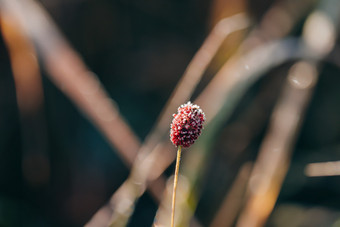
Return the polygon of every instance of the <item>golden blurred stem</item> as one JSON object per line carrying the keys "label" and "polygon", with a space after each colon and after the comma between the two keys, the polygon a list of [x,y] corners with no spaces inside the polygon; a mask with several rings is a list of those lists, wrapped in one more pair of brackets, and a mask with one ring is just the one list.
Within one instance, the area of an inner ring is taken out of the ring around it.
{"label": "golden blurred stem", "polygon": [[171,221],[171,227],[174,227],[175,208],[176,196],[176,192],[178,180],[179,167],[180,163],[181,155],[182,146],[178,146],[177,155],[175,171],[174,180],[173,188],[172,203]]}

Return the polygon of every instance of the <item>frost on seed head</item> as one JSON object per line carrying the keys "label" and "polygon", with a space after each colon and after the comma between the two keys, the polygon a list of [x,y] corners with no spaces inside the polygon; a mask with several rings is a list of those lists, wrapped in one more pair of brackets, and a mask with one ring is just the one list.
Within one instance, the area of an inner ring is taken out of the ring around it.
{"label": "frost on seed head", "polygon": [[192,104],[189,100],[189,102],[180,106],[177,111],[177,114],[173,114],[173,119],[171,125],[170,134],[170,138],[172,142],[175,146],[180,146],[187,147],[191,146],[200,135],[203,128],[203,124],[205,120],[205,115],[201,109],[198,105]]}

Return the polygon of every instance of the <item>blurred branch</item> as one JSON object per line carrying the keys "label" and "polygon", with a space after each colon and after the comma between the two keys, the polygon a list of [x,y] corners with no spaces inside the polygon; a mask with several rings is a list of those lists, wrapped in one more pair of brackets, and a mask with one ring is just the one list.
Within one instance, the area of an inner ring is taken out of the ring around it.
{"label": "blurred branch", "polygon": [[317,62],[330,53],[334,46],[339,19],[340,2],[336,3],[332,0],[321,1],[321,3],[317,10],[308,17],[303,32],[303,38],[309,51],[309,57],[315,57],[314,62],[301,62],[297,63],[291,68],[283,94],[273,114],[270,127],[262,145],[249,182],[248,189],[249,196],[245,207],[237,223],[238,227],[263,226],[273,209],[280,191],[284,179],[289,167],[291,154],[303,116],[304,112],[309,100],[316,82],[318,78],[316,66]]}
{"label": "blurred branch", "polygon": [[288,35],[300,20],[302,20],[315,6],[318,0],[302,0],[298,1],[292,0],[286,0],[282,1],[278,1],[264,14],[263,18],[257,26],[257,27],[252,30],[242,45],[240,49],[240,54],[248,51],[271,40],[275,40],[280,39]]}
{"label": "blurred branch", "polygon": [[[19,19],[26,31],[37,45],[52,79],[76,104],[106,136],[112,145],[117,148],[126,163],[131,164],[136,156],[136,151],[140,149],[139,154],[136,160],[130,177],[113,196],[109,205],[104,207],[94,216],[89,225],[99,226],[106,225],[113,209],[118,212],[122,225],[126,223],[128,217],[132,214],[135,201],[144,193],[148,180],[159,179],[160,184],[157,184],[153,191],[159,196],[164,184],[164,178],[158,178],[175,157],[171,152],[162,152],[171,150],[168,142],[162,142],[167,135],[170,116],[177,106],[187,100],[191,95],[202,75],[213,55],[219,48],[215,44],[223,41],[221,36],[210,36],[197,54],[192,62],[162,113],[155,127],[151,132],[141,150],[138,140],[120,116],[113,103],[101,87],[96,77],[88,70],[79,57],[60,36],[46,15],[41,14],[41,9],[31,1],[0,0],[2,13],[14,15]],[[197,101],[207,112],[209,124],[206,131],[207,136],[201,139],[204,143],[210,140],[218,128],[217,125],[228,118],[237,102],[248,87],[260,77],[263,72],[282,63],[289,59],[303,56],[316,57],[305,51],[295,39],[276,42],[269,42],[257,48],[246,48],[247,53],[239,53],[225,65],[198,99]],[[199,165],[194,165],[188,172],[197,170],[196,177],[190,178],[190,190],[203,168],[200,164],[206,157],[208,145],[202,143],[202,150],[195,159]],[[316,45],[312,43],[324,38],[311,40],[305,42],[312,47]],[[324,45],[318,52],[326,51],[328,46]],[[210,52],[203,48],[205,44]],[[280,30],[280,34],[277,38],[284,35]],[[317,57],[328,52],[319,53]],[[184,78],[192,78],[186,82]],[[274,12],[273,16],[281,14]],[[208,46],[209,41],[214,46]]]}
{"label": "blurred branch", "polygon": [[87,68],[77,53],[76,54],[60,34],[51,20],[41,7],[35,1],[27,0],[1,0],[1,12],[4,17],[14,18],[37,47],[39,53],[42,57],[51,79],[78,107],[99,129],[106,137],[111,145],[117,149],[124,162],[129,165],[133,162],[140,145],[139,141],[120,115],[113,102],[101,86],[96,76],[91,72]]}
{"label": "blurred branch", "polygon": [[158,143],[164,139],[164,137],[168,138],[169,125],[171,120],[170,116],[176,111],[177,107],[188,100],[191,96],[197,85],[200,81],[209,64],[223,42],[231,33],[244,29],[249,26],[248,18],[243,14],[238,14],[224,19],[217,23],[200,48],[194,56],[174,90],[172,94],[161,113],[154,127],[149,134],[143,147],[142,151],[146,150],[146,153],[150,153],[151,150],[155,148]]}
{"label": "blurred branch", "polygon": [[47,183],[49,179],[50,167],[49,159],[47,151],[47,135],[46,123],[43,108],[44,99],[42,83],[36,53],[32,44],[25,36],[16,21],[12,18],[1,15],[1,29],[10,57],[12,70],[15,84],[16,94],[20,119],[23,155],[22,160],[22,166],[23,176],[31,186],[40,186]]}
{"label": "blurred branch", "polygon": [[[196,101],[206,112],[208,122],[206,128],[210,128],[210,131],[206,129],[201,140],[193,149],[188,158],[188,172],[184,173],[190,180],[190,188],[187,199],[189,203],[184,204],[181,212],[188,217],[183,217],[183,221],[182,225],[186,225],[193,212],[192,210],[196,206],[193,197],[195,193],[191,193],[194,186],[204,168],[204,161],[207,155],[207,146],[205,142],[210,141],[219,125],[229,116],[237,102],[245,91],[248,86],[258,79],[261,74],[268,69],[288,60],[305,54],[299,42],[289,41],[275,43],[267,41],[269,40],[282,37],[288,33],[306,9],[312,5],[314,1],[308,1],[307,4],[302,4],[296,7],[296,15],[292,16],[288,24],[285,24],[285,28],[281,33],[274,35],[270,35],[273,31],[271,26],[261,26],[253,32],[247,40],[242,44],[239,52],[226,63],[200,95]],[[273,9],[282,13],[289,12],[294,2],[289,2],[288,4],[284,3],[276,5]],[[270,13],[270,18],[272,22],[272,26],[279,25],[276,23],[281,23],[280,16],[283,14]],[[165,161],[163,168],[158,167],[161,173],[170,163]],[[157,177],[155,168],[153,172],[153,177]],[[213,119],[213,126],[208,123]],[[287,46],[281,49],[280,45]],[[253,42],[259,40],[264,42]],[[173,161],[172,157],[169,161]],[[185,168],[185,163],[182,168]]]}
{"label": "blurred branch", "polygon": [[[144,160],[148,160],[144,163],[139,165],[146,169],[146,171],[139,171],[139,173],[142,172],[148,173],[151,172],[147,169],[151,167],[152,167],[152,170],[151,175],[149,178],[150,180],[155,179],[160,176],[160,175],[170,164],[174,159],[174,155],[167,153],[162,151],[161,147],[165,147],[170,148],[169,143],[165,143],[168,145],[161,144],[163,145],[160,145],[154,149],[147,149],[152,151],[148,156],[147,158],[144,158]],[[211,89],[205,89],[205,91],[204,95],[200,95],[201,98],[204,97],[204,101],[200,102],[199,98],[197,102],[203,106],[206,105],[206,107],[202,107],[206,110],[210,111],[211,105],[216,105],[216,109],[212,108],[212,110],[218,112],[218,108],[221,107],[220,102],[216,101],[214,98],[218,96],[219,100],[223,100],[223,98],[227,95],[221,95],[220,91],[230,90],[232,86],[229,87],[230,84],[220,80],[213,79],[213,82],[209,85],[214,84],[209,88]],[[234,72],[229,68],[228,67],[233,67],[237,68],[238,66],[242,70],[244,69],[244,65],[239,66],[234,62],[238,62],[238,57],[236,57],[233,61],[229,61],[227,64],[229,72],[223,71],[222,70],[217,74],[221,76],[220,77],[224,76],[224,78],[228,78],[228,81],[232,83],[236,83],[233,76],[230,76],[230,72],[230,70],[232,74]],[[296,20],[300,17],[298,15],[291,19],[292,23],[288,26],[286,26],[285,32],[280,33],[282,36],[291,29],[291,28],[294,24],[295,20]],[[285,11],[289,9],[286,9],[291,7],[291,3],[286,5],[282,3],[282,6],[278,6],[277,8],[283,10],[281,11]],[[309,4],[307,4],[299,7],[297,7],[297,12],[299,12],[305,10],[304,6],[308,8]],[[255,63],[258,57],[260,53],[254,53],[253,60],[250,61],[254,63]],[[172,111],[164,111],[163,117],[164,116],[170,116],[171,112]],[[215,114],[207,114],[208,118],[213,118]],[[210,38],[210,36],[207,40],[207,44],[208,43],[214,39]],[[187,89],[189,93],[191,87],[184,87],[184,90]],[[271,59],[270,58],[270,62],[274,64],[276,63],[275,60]],[[169,121],[168,119],[168,124],[164,124],[164,125],[168,130]],[[190,66],[195,64],[190,64],[188,69],[187,72],[190,72]],[[177,107],[181,102],[176,103],[178,104],[176,104],[172,106]],[[217,88],[213,85],[216,84],[221,85]],[[294,49],[295,48],[286,48],[290,51]],[[200,50],[204,50],[205,43]],[[249,70],[249,66],[245,65],[247,70]],[[236,77],[242,78],[242,76],[238,75]],[[210,95],[215,95],[212,99]],[[169,105],[166,106],[171,106],[171,100]],[[195,56],[199,56],[200,52],[199,53]],[[184,81],[185,76],[184,76],[182,81]],[[143,176],[138,178],[143,179]],[[275,18],[275,14],[273,14],[274,19]],[[285,53],[281,54],[285,56]],[[211,100],[215,100],[212,103]],[[282,57],[283,56],[279,56],[278,58]],[[139,186],[144,184],[139,184]],[[218,40],[222,41],[222,39]],[[202,66],[202,70],[204,69]],[[216,48],[215,53],[217,50]],[[216,28],[218,28],[217,25]],[[228,75],[228,77],[225,76]],[[187,81],[190,82],[190,80]],[[171,110],[170,107],[169,110]],[[156,129],[155,132],[157,132]],[[122,201],[124,201],[123,198]],[[280,20],[275,20],[278,21]],[[256,57],[254,56],[257,55]],[[189,75],[191,74],[186,74]],[[224,92],[227,93],[229,92]],[[144,178],[146,177],[145,175]]]}
{"label": "blurred branch", "polygon": [[[166,227],[170,226],[170,217],[169,219],[171,212],[171,198],[172,192],[171,192],[173,185],[173,176],[168,179],[166,187],[164,191],[163,199],[162,200],[158,208],[155,218],[153,227]],[[178,193],[177,191],[178,199],[176,203],[176,209],[183,207],[183,203],[186,203],[186,199],[190,189],[188,178],[182,175],[179,175],[178,188]],[[191,223],[185,226],[197,227],[201,227],[202,226],[194,217],[190,222]],[[180,211],[176,213],[176,217],[175,218],[176,222],[181,223],[179,222],[182,218],[183,214],[180,209]],[[176,224],[177,227],[182,225],[180,224]]]}
{"label": "blurred branch", "polygon": [[[202,108],[207,113],[207,122],[205,126],[205,129],[200,138],[193,146],[187,157],[184,153],[184,160],[182,175],[185,175],[189,181],[189,192],[187,195],[187,202],[180,209],[179,213],[190,215],[183,219],[187,223],[197,202],[193,197],[195,193],[193,191],[194,185],[196,185],[198,181],[198,176],[201,176],[204,169],[205,164],[204,164],[208,154],[208,147],[216,131],[219,127],[231,114],[238,101],[251,85],[263,75],[263,72],[278,65],[290,60],[306,55],[303,48],[298,40],[291,39],[281,41],[273,42],[263,45],[243,55],[240,61],[236,61],[228,67],[228,79],[225,80],[223,98],[225,99],[219,98],[223,102],[218,105],[216,109],[212,109],[206,108],[216,104],[215,102],[205,103],[200,106],[207,106]],[[243,66],[248,64],[252,70],[249,70]],[[156,178],[156,170],[153,170],[153,174]],[[156,154],[153,153],[149,155],[151,156]],[[222,92],[214,90],[214,92]],[[184,226],[187,224],[181,224]],[[212,110],[217,112],[212,112]]]}
{"label": "blurred branch", "polygon": [[329,161],[331,162],[326,162],[312,163],[308,164],[305,168],[305,172],[306,176],[311,177],[333,176],[337,176],[340,175],[340,161]]}
{"label": "blurred branch", "polygon": [[[4,15],[10,14],[20,21],[21,24],[27,33],[34,41],[41,54],[52,79],[78,106],[108,138],[110,143],[120,151],[122,156],[126,163],[132,163],[139,145],[138,141],[119,115],[117,110],[100,85],[95,75],[88,70],[79,57],[69,46],[66,41],[62,38],[49,18],[38,5],[31,1],[25,1],[19,2],[15,1],[1,0],[1,8]],[[201,51],[203,58],[197,57],[193,62],[194,67],[202,64],[205,60],[210,61],[204,54],[214,54],[214,46],[220,38],[230,33],[220,26],[211,37]],[[196,79],[192,78],[193,68],[189,66],[187,74],[192,81]],[[242,29],[245,25],[241,24],[239,28],[234,29]],[[158,136],[158,132],[156,129],[154,135]],[[208,52],[212,47],[212,53]],[[200,78],[196,78],[197,84]],[[148,141],[155,141],[152,138]],[[232,28],[232,24],[227,24]],[[239,19],[244,20],[240,16]],[[188,90],[186,86],[184,90]],[[175,96],[172,100],[176,100]],[[176,104],[173,104],[172,109]],[[183,102],[179,100],[176,102]],[[166,124],[159,124],[164,126]],[[182,86],[183,91],[183,82]]]}
{"label": "blurred branch", "polygon": [[[243,42],[238,53],[228,60],[198,98],[195,102],[199,104],[206,112],[207,120],[206,129],[197,144],[190,150],[193,150],[184,161],[188,160],[188,163],[183,165],[183,168],[189,167],[183,173],[188,177],[190,184],[189,194],[187,192],[187,203],[184,202],[180,212],[184,214],[182,225],[186,226],[196,206],[196,193],[193,189],[198,182],[198,178],[204,169],[208,153],[209,143],[222,123],[226,121],[232,112],[237,102],[245,92],[248,87],[256,81],[263,72],[288,60],[308,55],[299,41],[293,40],[287,40],[275,42],[269,41],[285,36],[308,9],[313,5],[315,1],[307,1],[306,4],[298,4],[296,7],[296,1],[283,1],[273,7],[265,16],[266,20],[270,20],[271,26],[260,26],[254,30],[248,38]],[[276,34],[272,27],[282,27],[282,15],[289,19],[288,23],[284,24],[284,28],[280,28],[280,32]],[[163,172],[173,159],[163,163],[163,167],[159,167],[159,172]],[[293,6],[295,15],[288,15]],[[158,171],[154,170],[153,174],[156,178]],[[167,211],[163,209],[158,211],[161,212]]]}
{"label": "blurred branch", "polygon": [[210,227],[220,227],[222,226],[227,227],[232,226],[244,201],[245,190],[251,171],[252,167],[252,163],[246,163],[241,166],[238,174],[229,191],[224,199],[222,204],[211,224]]}
{"label": "blurred branch", "polygon": [[[160,148],[167,144],[164,140],[168,141],[168,135],[171,118],[169,117],[176,110],[178,106],[188,100],[202,77],[206,69],[219,48],[227,36],[233,32],[243,29],[248,26],[248,21],[245,15],[239,14],[232,17],[221,20],[215,27],[204,42],[189,64],[185,72],[167,103],[162,111],[156,124],[147,137],[145,142],[139,152],[131,172],[129,178],[113,196],[109,205],[113,211],[111,222],[113,226],[124,226],[132,212],[134,203],[144,192],[150,174],[156,170],[158,160],[165,160],[166,158],[157,159],[159,152],[165,150]],[[102,219],[103,215],[98,215],[104,210],[111,210],[107,207],[102,207],[88,224],[88,226],[97,226],[95,220],[96,216]],[[120,204],[127,204],[127,200],[131,206],[123,206]],[[152,156],[148,155],[151,151],[154,155]],[[169,160],[173,160],[172,153]],[[169,151],[173,147],[166,149]],[[126,209],[117,209],[123,207]]]}
{"label": "blurred branch", "polygon": [[274,206],[285,176],[289,166],[291,153],[297,136],[298,130],[301,124],[303,118],[303,114],[310,98],[318,76],[316,68],[313,64],[305,62],[298,62],[291,69],[283,92],[274,110],[268,131],[260,149],[258,157],[250,177],[248,188],[249,197],[247,201],[246,205],[236,225],[241,227],[262,226],[272,210]]}

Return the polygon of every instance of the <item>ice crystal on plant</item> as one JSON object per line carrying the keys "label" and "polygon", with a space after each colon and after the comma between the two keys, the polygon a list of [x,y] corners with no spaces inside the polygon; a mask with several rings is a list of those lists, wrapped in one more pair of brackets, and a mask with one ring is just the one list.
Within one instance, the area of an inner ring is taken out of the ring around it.
{"label": "ice crystal on plant", "polygon": [[205,119],[205,115],[198,105],[192,104],[189,100],[189,102],[180,106],[178,110],[177,114],[173,114],[173,119],[171,125],[170,134],[170,138],[173,144],[176,146],[190,147],[200,135],[202,130]]}

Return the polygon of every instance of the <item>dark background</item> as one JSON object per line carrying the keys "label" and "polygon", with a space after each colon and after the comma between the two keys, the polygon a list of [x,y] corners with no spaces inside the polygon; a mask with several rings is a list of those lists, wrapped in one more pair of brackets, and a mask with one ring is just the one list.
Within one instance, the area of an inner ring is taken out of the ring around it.
{"label": "dark background", "polygon": [[[156,118],[188,64],[215,22],[216,15],[214,1],[186,1],[152,0],[148,1],[98,0],[41,0],[43,5],[51,15],[62,32],[92,71],[96,73],[108,93],[117,104],[121,113],[142,141],[153,125]],[[42,146],[49,158],[48,180],[43,183],[29,184],[25,178],[23,161],[26,157],[22,145],[22,120],[19,116],[12,73],[7,49],[1,37],[0,44],[0,196],[0,226],[80,226],[86,223],[99,208],[106,203],[112,194],[128,176],[129,171],[103,137],[70,101],[47,77],[43,75],[44,105],[42,115],[46,123],[45,134],[35,142]],[[340,177],[307,178],[303,172],[305,165],[311,162],[340,160],[340,112],[339,67],[323,61],[322,72],[304,122],[292,159],[292,165],[282,189],[276,208],[269,222],[268,226],[284,226],[285,214],[296,215],[311,212],[317,222],[305,223],[305,226],[330,226],[340,215]],[[231,183],[240,165],[248,160],[254,160],[267,125],[269,117],[288,69],[293,63],[288,63],[269,72],[265,77],[252,87],[240,103],[232,118],[221,131],[216,140],[203,187],[203,193],[195,216],[207,227]],[[151,226],[157,206],[147,192],[139,201],[129,226]],[[264,12],[274,1],[258,1],[250,1],[245,8],[253,17],[255,21],[260,20]],[[237,124],[257,124],[254,139],[245,147],[238,147],[234,144],[242,144],[245,134]],[[199,89],[203,88],[216,70],[213,66],[208,70]],[[238,1],[226,1],[225,5],[230,7],[228,14],[232,15],[232,6],[239,7]],[[300,36],[301,20],[291,35]],[[167,173],[174,171],[172,165]],[[245,150],[240,156],[238,150]],[[42,67],[42,75],[47,74]]]}

